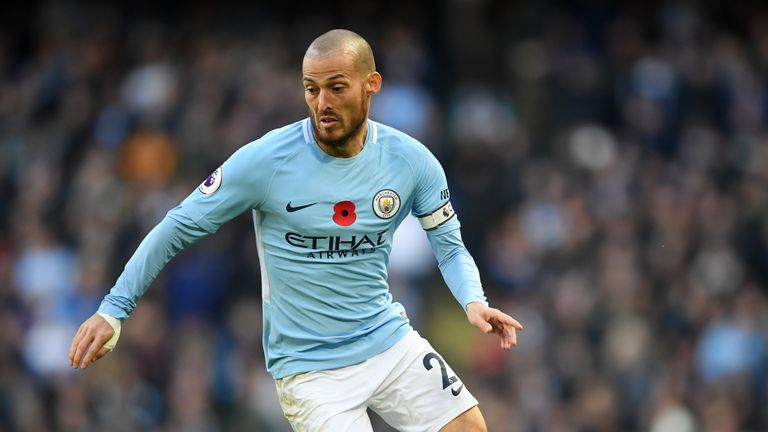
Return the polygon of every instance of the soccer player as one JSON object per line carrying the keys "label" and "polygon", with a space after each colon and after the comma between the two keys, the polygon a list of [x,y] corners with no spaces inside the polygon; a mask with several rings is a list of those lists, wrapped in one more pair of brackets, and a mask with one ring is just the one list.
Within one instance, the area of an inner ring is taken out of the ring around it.
{"label": "soccer player", "polygon": [[160,270],[176,253],[245,211],[252,210],[262,280],[263,344],[267,367],[274,379],[285,416],[296,431],[372,431],[366,408],[370,408],[400,431],[483,431],[487,430],[476,399],[425,339],[412,329],[401,304],[391,302],[386,271],[394,231],[409,212],[417,216],[427,234],[447,286],[466,313],[469,322],[484,332],[499,334],[501,348],[507,350],[516,344],[516,330],[522,330],[520,323],[498,310],[488,307],[476,265],[464,247],[443,170],[433,155],[419,142],[401,132],[368,119],[371,97],[380,90],[382,82],[369,44],[360,36],[348,30],[332,30],[314,39],[303,58],[303,84],[310,117],[273,131],[239,149],[145,237],[95,315],[84,322],[74,336],[69,355],[72,368],[86,368],[114,348],[121,325]]}

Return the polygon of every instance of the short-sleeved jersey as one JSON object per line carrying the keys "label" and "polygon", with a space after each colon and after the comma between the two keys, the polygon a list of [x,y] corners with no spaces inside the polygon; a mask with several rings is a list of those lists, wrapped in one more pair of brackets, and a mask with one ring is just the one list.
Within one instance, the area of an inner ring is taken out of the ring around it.
{"label": "short-sleeved jersey", "polygon": [[304,371],[337,368],[363,361],[393,345],[411,329],[401,305],[393,302],[388,288],[386,268],[395,230],[409,212],[434,222],[429,228],[436,232],[456,230],[460,225],[450,206],[446,178],[438,161],[421,143],[397,130],[369,120],[365,144],[361,152],[350,158],[335,158],[326,153],[315,143],[309,118],[271,132],[238,150],[175,210],[184,214],[208,232],[215,232],[220,225],[246,210],[252,210],[261,269],[264,324],[263,341],[268,370],[277,378]]}

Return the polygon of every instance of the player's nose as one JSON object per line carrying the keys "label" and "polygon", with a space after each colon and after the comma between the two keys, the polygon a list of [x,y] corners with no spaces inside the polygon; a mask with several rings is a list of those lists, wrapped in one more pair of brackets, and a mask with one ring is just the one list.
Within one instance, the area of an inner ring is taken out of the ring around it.
{"label": "player's nose", "polygon": [[329,91],[324,90],[320,90],[318,97],[318,108],[320,112],[329,112],[333,111],[332,98]]}

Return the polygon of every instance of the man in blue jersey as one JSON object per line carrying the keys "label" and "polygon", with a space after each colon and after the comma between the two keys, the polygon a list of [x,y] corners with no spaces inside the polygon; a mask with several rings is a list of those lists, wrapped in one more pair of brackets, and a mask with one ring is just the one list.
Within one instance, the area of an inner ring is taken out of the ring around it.
{"label": "man in blue jersey", "polygon": [[147,235],[100,306],[98,312],[81,325],[71,344],[70,359],[73,368],[85,368],[114,348],[121,325],[160,270],[178,251],[216,230],[226,222],[249,209],[252,213],[261,270],[263,310],[263,343],[268,371],[273,375],[284,414],[296,431],[372,431],[366,411],[369,407],[399,431],[485,431],[485,424],[475,399],[435,350],[413,330],[401,305],[392,301],[386,280],[386,269],[394,232],[409,212],[417,216],[427,234],[445,281],[472,324],[484,332],[501,336],[501,348],[507,350],[516,344],[516,331],[523,327],[511,317],[487,305],[476,266],[461,241],[458,219],[451,205],[445,175],[437,160],[423,145],[403,133],[368,119],[371,97],[379,91],[382,83],[369,44],[356,33],[337,29],[319,36],[308,48],[303,61],[303,84],[310,117],[273,131],[237,151]]}

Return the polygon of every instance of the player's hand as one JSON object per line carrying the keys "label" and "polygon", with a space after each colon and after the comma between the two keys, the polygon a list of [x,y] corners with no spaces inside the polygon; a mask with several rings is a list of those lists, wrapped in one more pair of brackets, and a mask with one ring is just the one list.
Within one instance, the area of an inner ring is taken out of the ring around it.
{"label": "player's hand", "polygon": [[93,315],[80,326],[72,341],[69,352],[69,357],[72,368],[86,368],[92,363],[105,356],[111,350],[103,346],[110,340],[115,333],[113,327],[101,316],[96,313]]}
{"label": "player's hand", "polygon": [[517,344],[516,331],[522,331],[523,327],[517,320],[495,308],[491,308],[479,302],[474,302],[467,305],[467,316],[470,323],[478,328],[486,334],[495,333],[501,337],[501,349],[508,350]]}

